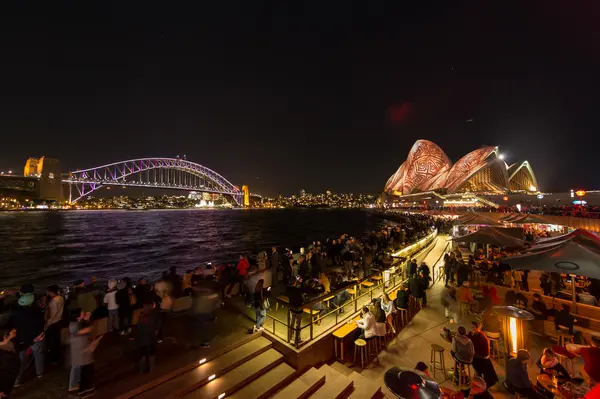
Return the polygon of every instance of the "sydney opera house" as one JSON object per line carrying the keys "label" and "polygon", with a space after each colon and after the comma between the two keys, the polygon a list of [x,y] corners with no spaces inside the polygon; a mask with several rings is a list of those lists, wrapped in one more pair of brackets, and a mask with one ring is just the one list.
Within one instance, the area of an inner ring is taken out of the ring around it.
{"label": "sydney opera house", "polygon": [[511,192],[533,193],[539,190],[535,175],[529,163],[525,161],[508,165],[500,154],[498,147],[490,146],[479,148],[465,155],[453,164],[441,148],[433,142],[426,140],[418,140],[413,145],[406,160],[388,180],[384,189],[385,194],[393,196],[403,196],[431,192],[447,195],[470,193],[477,195],[499,195]]}

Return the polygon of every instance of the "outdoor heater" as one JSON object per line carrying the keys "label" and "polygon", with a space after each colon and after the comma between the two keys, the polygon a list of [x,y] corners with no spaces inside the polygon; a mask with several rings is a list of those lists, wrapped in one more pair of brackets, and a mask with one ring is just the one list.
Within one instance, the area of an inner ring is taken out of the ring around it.
{"label": "outdoor heater", "polygon": [[527,348],[527,339],[525,321],[534,319],[534,316],[529,312],[513,306],[494,306],[493,309],[498,315],[502,317],[502,323],[504,347],[505,367],[508,367],[508,362],[509,358],[516,356],[517,350]]}

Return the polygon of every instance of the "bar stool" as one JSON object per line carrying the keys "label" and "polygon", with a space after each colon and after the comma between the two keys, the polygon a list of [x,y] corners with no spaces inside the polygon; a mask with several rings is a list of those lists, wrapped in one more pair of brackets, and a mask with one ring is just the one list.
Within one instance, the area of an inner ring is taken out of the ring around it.
{"label": "bar stool", "polygon": [[[436,376],[436,370],[440,370],[443,374],[444,380],[446,379],[446,373],[444,355],[444,349],[442,346],[435,344],[431,344],[431,354],[430,358],[431,362],[431,366],[434,379]],[[436,355],[439,355],[439,359],[440,360],[436,359]]]}
{"label": "bar stool", "polygon": [[[397,316],[399,319],[399,324],[400,324],[402,328],[408,324],[408,311],[407,309],[399,308],[397,310]],[[397,331],[400,329],[396,328]]]}
{"label": "bar stool", "polygon": [[367,347],[368,358],[370,362],[370,358],[374,356],[377,357],[379,351],[378,348],[378,344],[379,340],[377,336],[373,336],[373,337],[366,339]]}
{"label": "bar stool", "polygon": [[563,329],[563,327],[559,325],[559,330],[557,330],[558,342],[558,346],[563,347],[568,343],[573,343],[574,345],[574,335],[569,333],[568,329]]}
{"label": "bar stool", "polygon": [[357,355],[360,351],[361,367],[365,369],[365,364],[368,358],[367,357],[367,343],[365,340],[361,339],[357,339],[354,343],[355,344],[354,353],[354,364],[356,364],[357,356]]}
{"label": "bar stool", "polygon": [[[471,369],[471,363],[463,362],[459,360],[454,356],[453,357],[455,364],[455,369],[458,373],[453,380],[453,384],[460,390],[462,386],[468,387],[470,386],[470,382],[472,378]],[[463,379],[468,378],[468,382],[463,385]],[[458,379],[455,378],[458,377]]]}

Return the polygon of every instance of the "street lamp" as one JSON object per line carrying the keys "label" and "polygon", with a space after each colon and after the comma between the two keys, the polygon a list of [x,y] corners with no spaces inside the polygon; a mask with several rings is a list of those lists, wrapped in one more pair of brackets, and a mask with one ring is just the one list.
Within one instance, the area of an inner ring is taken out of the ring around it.
{"label": "street lamp", "polygon": [[513,306],[494,306],[493,309],[497,314],[503,318],[503,332],[504,346],[505,366],[507,369],[509,358],[515,356],[519,349],[525,349],[527,344],[527,338],[526,329],[524,325],[525,321],[534,319],[534,316],[529,312]]}
{"label": "street lamp", "polygon": [[541,193],[537,195],[537,197],[540,201],[540,209],[542,206],[542,199],[544,198],[543,193],[542,195]]}
{"label": "street lamp", "polygon": [[583,198],[586,194],[586,191],[582,190],[578,190],[574,193],[579,197],[579,202],[582,207],[583,207]]}

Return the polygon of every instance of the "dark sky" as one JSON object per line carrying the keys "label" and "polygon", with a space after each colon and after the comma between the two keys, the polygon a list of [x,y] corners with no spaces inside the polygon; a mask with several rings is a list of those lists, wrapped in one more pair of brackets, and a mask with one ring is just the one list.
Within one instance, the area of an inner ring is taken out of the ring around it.
{"label": "dark sky", "polygon": [[267,2],[243,1],[150,2],[79,1],[69,8],[56,2],[14,2],[0,5],[1,34],[0,39],[0,170],[21,169],[27,157],[44,155],[59,158],[67,171],[136,157],[183,155],[220,173],[236,184],[248,184],[253,192],[268,194],[297,192],[301,188],[312,191],[378,192],[399,166],[415,140],[423,137],[439,144],[453,161],[482,145],[499,145],[510,161],[529,159],[543,190],[600,189],[597,154],[600,143],[599,91],[600,85],[600,3],[592,1],[472,1],[354,2],[321,1]]}

